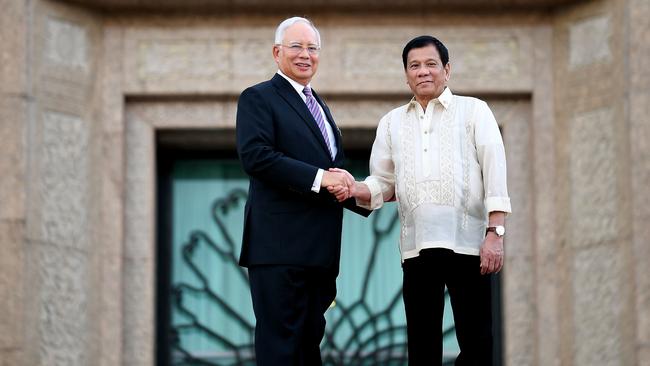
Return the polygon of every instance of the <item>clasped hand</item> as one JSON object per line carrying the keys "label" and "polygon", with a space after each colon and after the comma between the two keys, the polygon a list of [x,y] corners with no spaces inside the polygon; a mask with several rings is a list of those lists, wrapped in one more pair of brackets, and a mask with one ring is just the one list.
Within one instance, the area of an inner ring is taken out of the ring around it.
{"label": "clasped hand", "polygon": [[332,168],[324,172],[320,187],[325,187],[330,193],[334,195],[339,202],[345,201],[349,198],[354,196],[356,183],[354,178],[350,173],[345,170],[336,168]]}

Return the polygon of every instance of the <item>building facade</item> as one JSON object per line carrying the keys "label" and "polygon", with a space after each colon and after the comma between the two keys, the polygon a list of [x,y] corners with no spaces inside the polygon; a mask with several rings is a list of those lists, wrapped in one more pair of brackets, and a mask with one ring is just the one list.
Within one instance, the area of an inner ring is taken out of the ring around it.
{"label": "building facade", "polygon": [[478,96],[488,102],[501,126],[507,151],[509,184],[514,213],[507,221],[506,262],[502,277],[503,361],[508,366],[597,365],[650,365],[650,206],[650,21],[650,0],[500,0],[316,1],[312,2],[239,0],[83,0],[66,2],[47,0],[1,0],[0,27],[0,320],[0,365],[153,365],[156,361],[156,287],[160,202],[158,197],[157,158],[162,143],[186,150],[233,149],[236,98],[245,87],[269,78],[277,70],[271,56],[274,29],[281,20],[292,15],[307,15],[319,27],[323,40],[320,69],[312,85],[324,96],[343,132],[345,148],[368,149],[380,116],[410,99],[401,64],[401,50],[407,41],[420,34],[433,34],[449,46],[452,69],[450,88],[457,94]]}

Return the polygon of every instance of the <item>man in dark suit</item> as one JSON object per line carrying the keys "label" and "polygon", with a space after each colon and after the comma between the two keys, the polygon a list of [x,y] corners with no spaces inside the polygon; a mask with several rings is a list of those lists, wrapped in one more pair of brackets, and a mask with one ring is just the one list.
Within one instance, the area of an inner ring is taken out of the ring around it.
{"label": "man in dark suit", "polygon": [[323,187],[354,184],[347,174],[328,171],[329,168],[342,167],[344,159],[340,133],[327,106],[310,87],[310,82],[317,69],[320,49],[320,36],[313,24],[305,18],[294,17],[283,21],[276,31],[273,55],[279,69],[272,79],[248,88],[240,95],[237,113],[237,150],[244,169],[250,177],[249,196],[246,204],[243,240],[240,265],[247,267],[256,321],[255,340],[256,359],[259,366],[321,365],[319,345],[324,333],[325,324],[324,313],[335,298],[340,252],[343,206],[353,207],[354,199],[341,204]]}

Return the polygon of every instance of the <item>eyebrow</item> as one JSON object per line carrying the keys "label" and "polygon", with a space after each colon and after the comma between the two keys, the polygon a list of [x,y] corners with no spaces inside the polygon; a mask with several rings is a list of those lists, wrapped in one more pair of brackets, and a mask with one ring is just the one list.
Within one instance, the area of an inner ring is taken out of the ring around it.
{"label": "eyebrow", "polygon": [[[288,44],[302,45],[302,43],[298,41],[288,41]],[[307,42],[307,46],[319,46],[315,43],[310,43],[312,42],[308,43]]]}
{"label": "eyebrow", "polygon": [[415,60],[413,60],[408,62],[409,65],[414,63],[429,62],[440,62],[434,58],[430,58],[423,61]]}

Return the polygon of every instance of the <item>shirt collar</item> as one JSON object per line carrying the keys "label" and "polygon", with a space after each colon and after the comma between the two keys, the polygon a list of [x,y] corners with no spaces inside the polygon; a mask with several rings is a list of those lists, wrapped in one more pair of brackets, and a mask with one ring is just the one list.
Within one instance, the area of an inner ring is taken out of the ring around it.
{"label": "shirt collar", "polygon": [[[446,109],[448,109],[450,105],[453,98],[453,95],[449,87],[445,87],[444,91],[441,94],[438,98],[433,99],[429,101],[429,104],[434,103],[439,103]],[[408,109],[415,107],[419,104],[418,103],[415,97],[415,96],[410,100],[409,104]]]}
{"label": "shirt collar", "polygon": [[[288,81],[291,85],[296,91],[303,101],[306,101],[306,97],[303,93],[303,90],[306,86],[303,85],[290,78],[280,71],[282,70],[278,70],[277,73]],[[310,83],[306,85],[311,88]]]}

